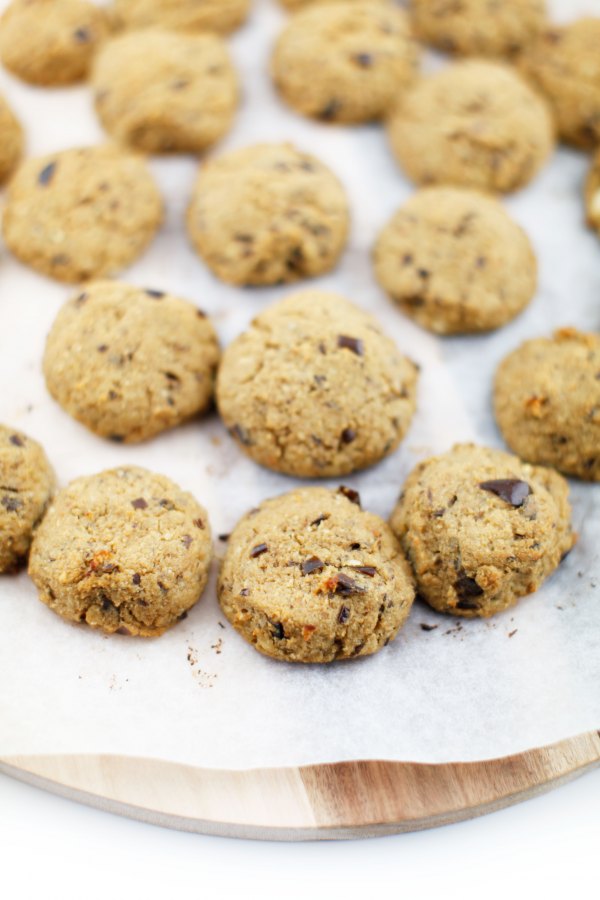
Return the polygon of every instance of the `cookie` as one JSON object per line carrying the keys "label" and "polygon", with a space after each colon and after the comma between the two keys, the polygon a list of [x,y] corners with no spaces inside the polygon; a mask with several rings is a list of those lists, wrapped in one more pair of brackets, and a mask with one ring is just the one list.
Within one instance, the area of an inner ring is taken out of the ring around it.
{"label": "cookie", "polygon": [[412,38],[406,14],[387,3],[370,1],[362,3],[333,3],[311,7],[295,15],[284,29],[275,46],[271,67],[274,82],[284,100],[301,114],[331,122],[356,123],[381,118],[402,91],[416,80],[419,57],[416,43]]}
{"label": "cookie", "polygon": [[34,440],[21,432],[0,423],[0,574],[17,570],[27,557],[34,530],[43,517],[55,486],[54,474],[43,448]]}
{"label": "cookie", "polygon": [[494,397],[496,419],[507,443],[519,456],[533,463],[551,466],[569,475],[592,481],[600,481],[600,335],[581,333],[570,327],[557,331],[552,338],[539,338],[527,341],[505,358],[497,369]]}
{"label": "cookie", "polygon": [[29,561],[29,573],[39,592],[40,600],[66,620],[83,623],[105,632],[150,637],[159,636],[179,621],[199,600],[206,584],[212,555],[211,533],[206,513],[191,494],[183,491],[168,478],[137,467],[124,467],[77,479],[57,494],[34,538]]}
{"label": "cookie", "polygon": [[466,56],[491,57],[513,57],[523,50],[547,25],[546,0],[503,0],[499,3],[488,0],[462,0],[450,3],[446,0],[411,0],[410,6],[414,28],[421,39],[445,51]]}
{"label": "cookie", "polygon": [[509,192],[526,185],[544,164],[554,148],[553,122],[546,102],[511,69],[499,63],[469,60],[456,63],[422,80],[404,95],[389,119],[388,132],[394,154],[408,176],[419,184],[452,184],[499,192]]}
{"label": "cookie", "polygon": [[473,333],[497,328],[512,319],[529,303],[535,292],[537,280],[537,264],[528,236],[508,215],[500,203],[494,198],[472,190],[449,187],[431,187],[420,190],[403,205],[379,235],[374,252],[375,273],[379,283],[404,312],[424,327],[439,334]]}
{"label": "cookie", "polygon": [[161,223],[163,213],[161,196],[142,159],[107,145],[73,149],[27,160],[21,165],[11,181],[3,219],[3,231],[5,242],[16,257],[39,272],[61,281],[78,282],[102,275],[115,273],[132,263],[147,247]]}
{"label": "cookie", "polygon": [[220,139],[230,129],[238,101],[237,77],[225,45],[217,35],[176,33],[154,29],[142,31],[127,33],[106,43],[95,62],[92,78],[96,109],[103,125],[113,138],[136,149],[150,153],[181,152],[199,153]]}
{"label": "cookie", "polygon": [[588,174],[585,187],[585,202],[588,225],[600,234],[600,151],[598,151],[593,158],[591,167]]}
{"label": "cookie", "polygon": [[522,71],[550,102],[561,139],[582,149],[592,149],[600,144],[600,18],[589,17],[577,20],[563,27],[553,27],[540,34],[520,60]]}
{"label": "cookie", "polygon": [[6,68],[23,81],[42,86],[61,86],[81,81],[86,77],[94,54],[109,32],[107,17],[104,11],[86,0],[12,0],[0,21],[0,57]]}
{"label": "cookie", "polygon": [[188,211],[187,226],[192,244],[208,266],[222,281],[238,285],[268,285],[292,282],[324,273],[334,267],[345,245],[349,227],[349,208],[344,189],[330,170],[315,157],[297,150],[290,144],[258,144],[228,153],[205,164],[199,174]]}
{"label": "cookie", "polygon": [[247,17],[250,6],[250,0],[114,0],[113,11],[117,27],[135,29],[157,26],[171,30],[186,31],[228,33],[239,27]]}
{"label": "cookie", "polygon": [[218,582],[218,597],[223,611],[236,630],[263,655],[292,662],[321,663],[373,654],[392,641],[408,617],[414,598],[413,578],[399,545],[386,523],[377,516],[361,509],[358,494],[343,487],[337,492],[323,488],[308,488],[291,492],[267,501],[244,517],[231,534]]}
{"label": "cookie", "polygon": [[506,453],[472,444],[463,444],[440,456],[434,457],[418,465],[408,477],[390,523],[401,543],[416,576],[417,594],[436,610],[464,617],[489,617],[514,605],[520,597],[534,592],[555,569],[574,543],[570,522],[567,482],[553,470],[533,467]]}
{"label": "cookie", "polygon": [[408,430],[416,405],[417,366],[403,355],[373,317],[337,295],[315,290],[295,294],[265,310],[225,351],[217,382],[217,402],[223,421],[242,450],[255,461],[268,468],[298,477],[326,477],[342,475],[370,466],[395,450]]}
{"label": "cookie", "polygon": [[0,183],[4,182],[12,173],[19,161],[23,153],[24,139],[22,127],[5,99],[0,94]]}
{"label": "cookie", "polygon": [[88,284],[83,292],[67,302],[60,311],[48,336],[43,365],[48,391],[68,413],[98,435],[120,442],[135,442],[147,439],[205,411],[211,403],[219,350],[215,330],[203,312],[187,301],[153,289],[145,290],[117,282],[101,281]]}

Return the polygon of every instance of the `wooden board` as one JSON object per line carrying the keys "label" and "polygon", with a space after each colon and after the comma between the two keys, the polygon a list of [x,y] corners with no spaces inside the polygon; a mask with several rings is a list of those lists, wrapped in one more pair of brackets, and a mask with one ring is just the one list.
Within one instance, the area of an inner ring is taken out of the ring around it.
{"label": "wooden board", "polygon": [[439,764],[426,764],[380,761],[347,762],[291,768],[233,771],[197,768],[158,760],[96,755],[22,756],[0,758],[0,771],[34,785],[97,808],[176,829],[223,836],[278,840],[303,840],[365,837],[424,829],[482,815],[535,796],[600,765],[600,732],[594,732],[516,755],[482,762]]}

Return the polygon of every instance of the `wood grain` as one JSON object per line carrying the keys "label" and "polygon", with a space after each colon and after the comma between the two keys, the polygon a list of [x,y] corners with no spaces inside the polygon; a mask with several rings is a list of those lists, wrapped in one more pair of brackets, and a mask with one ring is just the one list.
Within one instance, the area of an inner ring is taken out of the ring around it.
{"label": "wood grain", "polygon": [[481,815],[533,797],[600,765],[600,732],[593,732],[548,746],[498,759],[468,763],[428,764],[379,761],[346,762],[291,768],[256,769],[241,771],[202,769],[159,760],[104,755],[66,755],[20,756],[0,758],[0,771],[68,798],[111,812],[181,830],[235,837],[283,840],[333,839],[371,836],[424,829]]}

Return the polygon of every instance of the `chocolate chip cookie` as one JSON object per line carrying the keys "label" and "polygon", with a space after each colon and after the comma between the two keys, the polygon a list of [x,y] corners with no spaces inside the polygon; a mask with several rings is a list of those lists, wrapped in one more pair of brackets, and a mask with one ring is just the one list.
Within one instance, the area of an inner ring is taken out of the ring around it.
{"label": "chocolate chip cookie", "polygon": [[239,27],[246,18],[250,7],[250,0],[114,0],[114,15],[117,26],[122,28],[139,29],[156,26],[168,29],[199,32],[210,31],[220,33],[227,33]]}
{"label": "chocolate chip cookie", "polygon": [[377,516],[361,509],[357,493],[341,487],[339,491],[307,487],[266,501],[240,521],[229,538],[226,556],[219,575],[218,596],[223,611],[236,630],[261,653],[279,660],[309,663],[323,663],[373,654],[392,641],[408,617],[414,597],[413,579],[399,545],[386,523]]}
{"label": "chocolate chip cookie", "polygon": [[12,173],[19,161],[23,153],[24,139],[22,127],[6,100],[0,94],[0,183],[4,182]]}
{"label": "chocolate chip cookie", "polygon": [[585,203],[588,225],[600,234],[600,151],[598,151],[593,158],[585,186]]}

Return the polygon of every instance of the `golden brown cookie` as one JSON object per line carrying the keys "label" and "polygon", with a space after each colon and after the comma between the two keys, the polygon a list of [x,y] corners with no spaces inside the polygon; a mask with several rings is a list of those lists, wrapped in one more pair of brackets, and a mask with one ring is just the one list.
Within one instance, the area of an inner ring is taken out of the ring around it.
{"label": "golden brown cookie", "polygon": [[600,144],[600,17],[580,19],[562,27],[555,26],[544,31],[529,47],[521,60],[522,71],[546,97],[552,108],[560,136],[564,141],[584,149],[592,149]]}
{"label": "golden brown cookie", "polygon": [[3,234],[8,247],[18,259],[40,272],[61,281],[78,282],[102,275],[115,273],[129,265],[146,249],[162,221],[162,200],[152,177],[142,159],[107,145],[67,150],[26,160],[20,167],[11,181],[3,219]]}
{"label": "golden brown cookie", "polygon": [[513,57],[521,51],[540,33],[547,23],[546,0],[462,0],[455,2],[444,0],[409,0],[413,24],[419,37],[442,50],[466,56],[493,57]]}
{"label": "golden brown cookie", "polygon": [[308,487],[266,501],[240,521],[229,538],[226,556],[219,575],[218,592],[222,610],[238,632],[262,654],[289,662],[323,663],[373,654],[392,641],[408,617],[414,597],[413,579],[400,547],[386,523],[377,516],[361,509],[358,494],[342,487],[339,491]]}
{"label": "golden brown cookie", "polygon": [[0,424],[0,573],[13,572],[24,562],[28,554],[33,532],[43,517],[55,486],[54,474],[43,449],[36,441],[19,431]]}
{"label": "golden brown cookie", "polygon": [[230,152],[207,162],[201,169],[193,193],[187,216],[188,232],[193,245],[210,269],[223,281],[239,285],[267,285],[290,282],[324,273],[334,267],[345,245],[349,226],[349,209],[344,189],[331,171],[315,157],[297,150],[291,144],[259,144]]}
{"label": "golden brown cookie", "polygon": [[218,342],[214,328],[204,313],[192,304],[166,293],[152,289],[145,290],[117,282],[101,281],[88,284],[85,289],[62,307],[48,336],[43,365],[48,390],[67,412],[98,435],[118,441],[135,442],[147,439],[207,410],[212,400],[214,380],[219,356]]}
{"label": "golden brown cookie", "polygon": [[12,0],[0,21],[0,55],[2,62],[11,72],[24,81],[43,86],[60,86],[80,81],[86,77],[94,54],[110,31],[105,11],[85,0]]}
{"label": "golden brown cookie", "polygon": [[312,6],[292,17],[277,41],[272,59],[271,70],[275,84],[284,99],[299,112],[325,121],[355,123],[381,118],[406,87],[416,81],[419,57],[417,45],[412,36],[406,14],[388,3],[371,1],[360,3],[334,3]]}
{"label": "golden brown cookie", "polygon": [[151,153],[176,152],[200,152],[221,138],[230,129],[238,101],[238,82],[227,48],[217,35],[175,33],[157,29],[149,29],[127,33],[107,42],[95,61],[92,79],[95,95],[96,109],[104,127],[117,140],[139,150]]}
{"label": "golden brown cookie", "polygon": [[157,26],[173,30],[194,31],[198,32],[209,31],[220,33],[227,33],[239,27],[246,19],[250,6],[250,0],[114,0],[114,16],[118,27],[132,29],[136,29]]}
{"label": "golden brown cookie", "polygon": [[379,283],[404,312],[424,327],[441,334],[470,333],[494,329],[514,318],[532,299],[537,283],[537,265],[531,244],[526,234],[508,215],[501,204],[491,196],[463,188],[431,187],[418,191],[399,210],[379,235],[374,252],[375,273]]}
{"label": "golden brown cookie", "polygon": [[453,184],[499,192],[513,191],[529,182],[546,161],[554,147],[553,121],[545,101],[510,68],[499,63],[469,60],[456,63],[422,80],[405,94],[389,118],[388,130],[393,152],[408,176],[418,184]]}
{"label": "golden brown cookie", "polygon": [[0,183],[4,182],[12,173],[19,161],[23,152],[24,140],[23,129],[6,100],[0,95]]}
{"label": "golden brown cookie", "polygon": [[402,354],[373,317],[336,294],[313,290],[295,294],[265,310],[225,351],[217,382],[217,403],[226,427],[246,454],[267,468],[302,477],[337,476],[370,466],[392,452],[406,434],[416,406],[417,367]]}
{"label": "golden brown cookie", "polygon": [[600,234],[600,149],[593,157],[590,169],[587,178],[585,186],[585,202],[587,219],[588,225]]}
{"label": "golden brown cookie", "polygon": [[489,617],[514,605],[520,597],[534,592],[555,569],[574,543],[570,522],[567,482],[553,470],[533,467],[506,453],[472,444],[463,444],[442,455],[427,460],[416,467],[407,479],[390,523],[401,543],[416,576],[417,594],[436,610],[464,617]]}
{"label": "golden brown cookie", "polygon": [[[279,0],[282,6],[292,12],[311,6],[334,2],[341,4],[350,4],[367,2],[367,0]],[[382,0],[371,0],[371,2],[382,2]]]}
{"label": "golden brown cookie", "polygon": [[35,536],[30,555],[29,573],[39,591],[40,600],[66,620],[85,623],[104,632],[150,637],[158,636],[174,625],[198,602],[206,585],[212,554],[211,534],[206,512],[193,497],[167,478],[138,467],[124,467],[77,479],[57,494]]}
{"label": "golden brown cookie", "polygon": [[527,341],[506,357],[500,365],[496,374],[494,398],[496,418],[508,445],[523,458],[533,463],[551,466],[567,474],[594,481],[600,481],[600,336],[596,334],[583,334],[570,327],[556,332],[552,338],[540,338]]}

